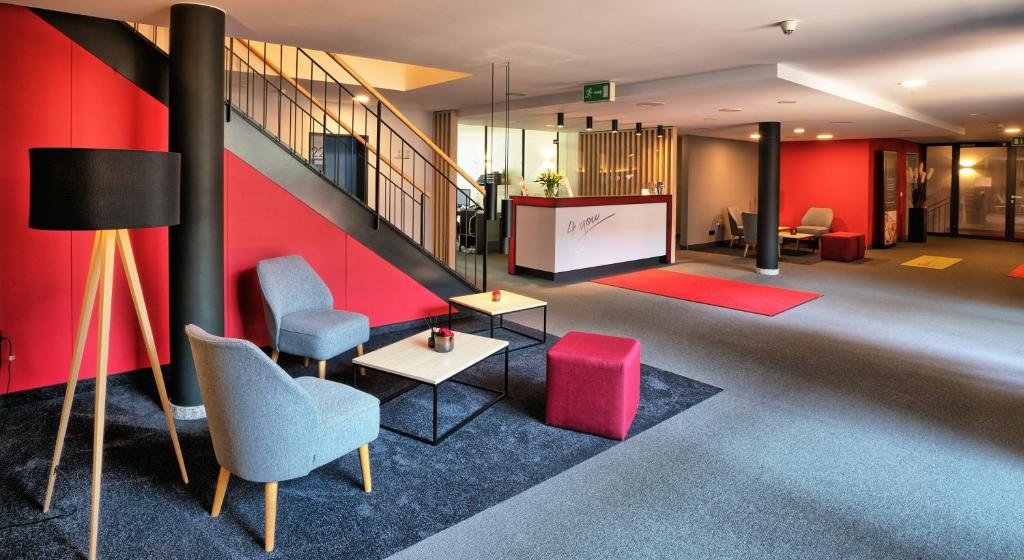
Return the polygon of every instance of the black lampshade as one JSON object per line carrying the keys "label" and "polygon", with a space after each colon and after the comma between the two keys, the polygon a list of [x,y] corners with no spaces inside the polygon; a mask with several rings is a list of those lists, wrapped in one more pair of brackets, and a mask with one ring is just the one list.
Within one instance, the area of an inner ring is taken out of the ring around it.
{"label": "black lampshade", "polygon": [[642,123],[638,122],[635,125],[636,136],[637,135],[641,135],[643,130]]}
{"label": "black lampshade", "polygon": [[179,223],[180,198],[180,157],[179,153],[132,150],[65,148],[33,148],[29,150],[30,166],[30,195],[29,228],[45,230],[97,230],[142,228],[175,225]]}
{"label": "black lampshade", "polygon": [[611,124],[611,131],[615,133],[617,133],[619,129],[619,126],[618,119],[612,119]]}
{"label": "black lampshade", "polygon": [[586,125],[585,130],[588,131],[592,131],[593,129],[593,117],[591,116],[587,116],[586,119]]}
{"label": "black lampshade", "polygon": [[657,125],[656,132],[657,130],[657,137],[660,138],[664,137],[664,135],[665,129],[663,125]]}
{"label": "black lampshade", "polygon": [[563,112],[558,112],[557,114],[557,118],[556,122],[558,128],[564,128],[565,116]]}

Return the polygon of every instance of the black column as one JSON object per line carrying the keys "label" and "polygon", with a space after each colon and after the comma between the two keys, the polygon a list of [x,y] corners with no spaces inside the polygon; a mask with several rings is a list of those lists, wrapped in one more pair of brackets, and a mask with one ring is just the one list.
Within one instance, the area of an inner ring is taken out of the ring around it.
{"label": "black column", "polygon": [[774,275],[778,274],[778,237],[780,182],[780,140],[781,128],[779,122],[760,122],[759,127],[758,200],[757,255],[756,262],[758,274]]}
{"label": "black column", "polygon": [[214,334],[222,335],[224,330],[223,214],[224,84],[224,53],[225,13],[217,9],[195,4],[176,4],[171,7],[169,85],[169,150],[181,153],[181,223],[170,228],[170,336],[171,370],[168,382],[170,400],[178,407],[193,407],[202,405],[189,343],[183,331],[186,324],[193,323]]}

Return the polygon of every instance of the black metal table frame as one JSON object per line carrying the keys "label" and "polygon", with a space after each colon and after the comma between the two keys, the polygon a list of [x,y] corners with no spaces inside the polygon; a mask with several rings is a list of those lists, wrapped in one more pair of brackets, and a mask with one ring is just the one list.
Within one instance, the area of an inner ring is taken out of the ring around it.
{"label": "black metal table frame", "polygon": [[[547,311],[548,307],[546,303],[544,305],[509,312],[496,315],[486,313],[469,307],[464,304],[460,305],[460,309],[473,311],[479,314],[489,316],[490,324],[489,328],[485,328],[474,331],[468,334],[478,334],[484,332],[489,332],[489,337],[494,339],[494,333],[495,329],[505,330],[519,335],[535,342],[516,347],[509,350],[510,352],[522,350],[540,345],[546,343],[547,337]],[[542,335],[540,338],[512,328],[504,326],[504,315],[529,311],[539,308],[543,308],[543,324]],[[453,302],[449,299],[448,306],[448,328],[452,329],[453,306]],[[498,325],[495,325],[495,316],[499,321]]]}
{"label": "black metal table frame", "polygon": [[[800,243],[801,239],[796,239],[795,248],[790,251],[794,251],[787,256],[807,256],[815,254],[815,247],[813,241],[815,238],[811,238],[806,238],[809,242],[810,250],[805,252],[800,251]],[[786,256],[784,244],[785,239],[792,239],[790,238],[784,238],[780,237],[779,250],[780,256]]]}
{"label": "black metal table frame", "polygon": [[[381,406],[422,385],[432,386],[433,405],[432,424],[432,437],[428,438],[380,423],[380,427],[389,431],[418,441],[436,446],[507,396],[509,392],[509,344],[503,349],[504,359],[504,390],[497,390],[467,382],[456,380],[456,376],[494,356],[493,354],[469,366],[450,378],[436,384],[428,383],[368,366],[353,367],[353,387],[357,387],[358,374],[356,372],[359,367],[369,370],[400,378],[413,383],[409,386],[379,400]],[[485,391],[496,395],[472,413],[438,436],[438,388],[448,382],[451,382]]]}

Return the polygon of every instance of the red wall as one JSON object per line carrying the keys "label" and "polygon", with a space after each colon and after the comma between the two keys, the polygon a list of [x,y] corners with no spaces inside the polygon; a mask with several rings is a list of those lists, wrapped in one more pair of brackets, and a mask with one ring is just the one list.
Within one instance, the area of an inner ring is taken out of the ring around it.
{"label": "red wall", "polygon": [[[0,75],[12,78],[0,91],[0,238],[0,330],[14,340],[17,358],[11,388],[15,391],[65,382],[93,237],[91,232],[51,232],[30,230],[27,226],[29,191],[27,149],[40,146],[104,147],[167,150],[167,108],[23,7],[0,4]],[[324,277],[335,295],[335,305],[368,314],[374,326],[422,317],[445,306],[441,300],[229,153],[225,163],[226,231],[226,333],[266,343],[261,304],[252,269],[257,259],[285,253],[302,253]],[[167,228],[132,231],[131,235],[162,363],[168,360]],[[123,273],[117,266],[114,290],[110,368],[115,373],[147,366]],[[91,333],[83,365],[83,378],[93,377],[95,333]]]}
{"label": "red wall", "polygon": [[227,336],[242,337],[262,345],[268,343],[262,300],[255,273],[255,265],[261,259],[288,254],[302,254],[332,289],[335,307],[368,314],[372,327],[416,319],[448,310],[445,302],[341,230],[235,155],[225,151],[225,242],[227,246],[225,268],[226,330]]}
{"label": "red wall", "polygon": [[832,207],[834,214],[833,231],[866,232],[866,242],[870,245],[872,238],[871,221],[872,184],[869,164],[870,157],[868,140],[846,140],[842,141],[830,141],[786,142],[781,144],[780,225],[798,226],[809,207]]}
{"label": "red wall", "polygon": [[[167,109],[26,9],[0,3],[0,52],[4,52],[0,74],[9,77],[8,85],[0,90],[0,181],[0,329],[14,340],[17,358],[11,388],[17,390],[65,382],[69,365],[73,332],[81,300],[93,236],[91,232],[57,232],[28,230],[28,148],[38,146],[98,147],[167,150]],[[167,228],[133,231],[132,237],[161,358],[168,360],[167,313]],[[116,297],[113,302],[110,365],[112,371],[132,370],[145,365],[144,353],[123,274],[118,265],[115,280]],[[92,344],[84,356],[83,377],[92,377],[96,367]]]}

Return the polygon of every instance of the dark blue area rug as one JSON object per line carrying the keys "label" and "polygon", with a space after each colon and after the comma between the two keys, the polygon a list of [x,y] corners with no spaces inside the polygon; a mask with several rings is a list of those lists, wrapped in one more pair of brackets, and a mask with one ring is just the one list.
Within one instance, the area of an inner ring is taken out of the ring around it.
{"label": "dark blue area rug", "polygon": [[[558,339],[549,335],[547,344],[510,354],[510,395],[436,447],[384,431],[371,446],[373,494],[363,494],[357,454],[353,453],[296,480],[280,483],[275,553],[263,553],[263,486],[232,477],[220,518],[208,517],[218,470],[204,421],[177,423],[192,484],[182,485],[150,377],[133,374],[114,378],[108,396],[100,542],[101,558],[384,558],[519,493],[615,445],[616,441],[544,425],[546,349]],[[9,418],[0,440],[0,527],[0,558],[83,558],[88,550],[88,540],[93,392],[86,391],[77,395],[51,512],[44,516],[40,510],[62,399],[55,396],[28,402],[5,402]],[[718,393],[721,389],[644,365],[639,412],[629,434],[633,436]],[[383,421],[427,436],[431,426],[431,391],[423,386],[383,406]],[[485,392],[451,383],[441,386],[439,432],[447,428],[492,396]],[[503,362],[499,354],[459,377],[495,389],[502,385]],[[402,388],[406,381],[372,372],[360,381],[360,388],[382,397]],[[350,355],[330,362],[328,378],[351,383]],[[422,329],[373,336],[367,350],[378,348]],[[294,358],[283,362],[292,375],[316,375],[315,365],[305,368]],[[461,323],[455,329],[468,331],[484,323]],[[513,347],[528,341],[512,334]]]}

